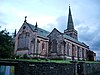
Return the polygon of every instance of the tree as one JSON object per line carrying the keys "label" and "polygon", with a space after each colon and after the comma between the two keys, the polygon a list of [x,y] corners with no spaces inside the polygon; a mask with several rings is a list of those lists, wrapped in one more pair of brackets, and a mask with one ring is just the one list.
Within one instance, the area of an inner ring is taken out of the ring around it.
{"label": "tree", "polygon": [[0,31],[0,58],[10,58],[13,50],[13,41],[12,36],[11,36],[8,34],[10,33],[5,30],[1,30],[3,31]]}

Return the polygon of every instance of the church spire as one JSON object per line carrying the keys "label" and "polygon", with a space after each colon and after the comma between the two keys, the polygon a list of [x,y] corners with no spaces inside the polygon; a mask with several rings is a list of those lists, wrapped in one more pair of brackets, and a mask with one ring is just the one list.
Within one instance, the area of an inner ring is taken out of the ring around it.
{"label": "church spire", "polygon": [[74,29],[73,21],[71,11],[70,5],[69,7],[69,12],[68,19],[67,28],[68,30],[73,29]]}
{"label": "church spire", "polygon": [[74,28],[73,20],[72,17],[70,5],[69,6],[69,10],[68,19],[67,28],[68,29],[64,30],[64,34],[69,35],[69,36],[78,40],[77,36],[77,32]]}

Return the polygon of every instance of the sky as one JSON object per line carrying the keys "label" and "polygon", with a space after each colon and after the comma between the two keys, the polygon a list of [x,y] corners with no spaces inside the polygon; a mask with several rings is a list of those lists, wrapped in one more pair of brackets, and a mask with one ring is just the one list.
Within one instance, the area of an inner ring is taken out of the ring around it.
{"label": "sky", "polygon": [[99,59],[100,61],[100,29],[99,31],[100,25],[100,0],[0,0],[0,30],[2,30],[6,28],[6,30],[12,34],[13,33],[15,29],[19,30],[19,29],[22,25],[25,19],[25,16],[27,16],[27,22],[33,24],[34,26],[37,20],[38,27],[42,28],[48,31],[52,31],[54,29],[52,28],[57,28],[59,31],[64,32],[64,31],[67,27],[67,24],[69,5],[70,4],[72,16],[75,28],[78,32],[79,41],[84,42],[91,47],[89,48],[95,52],[96,52],[97,59]]}

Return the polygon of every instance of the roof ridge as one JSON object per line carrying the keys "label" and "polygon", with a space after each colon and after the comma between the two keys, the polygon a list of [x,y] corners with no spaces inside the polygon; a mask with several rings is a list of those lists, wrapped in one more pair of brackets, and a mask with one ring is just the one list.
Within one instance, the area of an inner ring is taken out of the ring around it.
{"label": "roof ridge", "polygon": [[[81,42],[74,38],[72,38],[72,37],[65,34],[62,35],[65,36],[65,38],[77,43],[82,45],[83,46],[87,47],[89,46],[85,45]],[[66,36],[67,36],[68,37],[66,37]]]}
{"label": "roof ridge", "polygon": [[[50,33],[50,32],[39,27],[37,27],[37,28],[45,31],[49,33]],[[29,23],[27,24],[35,27],[35,25],[33,25]]]}

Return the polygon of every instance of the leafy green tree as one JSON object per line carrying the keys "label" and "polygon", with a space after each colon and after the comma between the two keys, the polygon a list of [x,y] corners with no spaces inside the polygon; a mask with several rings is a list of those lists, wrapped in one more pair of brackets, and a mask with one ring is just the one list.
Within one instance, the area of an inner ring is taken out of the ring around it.
{"label": "leafy green tree", "polygon": [[13,48],[13,41],[12,36],[9,35],[9,32],[5,31],[7,30],[4,30],[0,31],[0,58],[10,58],[12,54]]}

